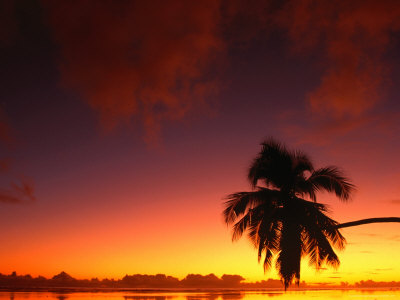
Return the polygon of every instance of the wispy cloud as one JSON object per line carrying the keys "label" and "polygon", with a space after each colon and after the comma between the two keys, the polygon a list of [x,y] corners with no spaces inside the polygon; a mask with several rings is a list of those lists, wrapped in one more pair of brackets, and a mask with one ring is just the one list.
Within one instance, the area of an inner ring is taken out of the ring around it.
{"label": "wispy cloud", "polygon": [[354,1],[351,5],[338,1],[325,2],[321,1],[305,0],[307,1],[288,2],[277,17],[277,22],[286,29],[293,43],[294,52],[312,53],[316,49],[320,50],[323,69],[323,74],[320,85],[307,96],[311,109],[316,112],[334,116],[339,118],[350,115],[359,116],[382,100],[384,94],[382,90],[387,80],[387,75],[390,65],[383,57],[390,44],[392,31],[400,29],[400,8],[396,1]]}
{"label": "wispy cloud", "polygon": [[18,203],[31,202],[36,200],[36,198],[34,194],[34,188],[33,184],[25,180],[24,180],[17,183],[12,183],[9,188],[0,188],[0,203]]}
{"label": "wispy cloud", "polygon": [[116,1],[112,2],[80,1],[69,3],[56,3],[52,1],[43,1],[54,38],[60,47],[59,65],[63,85],[78,92],[91,107],[98,112],[103,126],[107,129],[111,129],[120,124],[128,125],[133,117],[140,120],[146,131],[146,138],[152,141],[158,134],[163,121],[182,118],[192,109],[203,103],[206,95],[214,94],[218,88],[214,72],[209,72],[212,65],[222,58],[218,56],[225,48],[225,43],[220,34],[220,1],[149,1]]}
{"label": "wispy cloud", "polygon": [[[238,45],[237,41],[248,43],[255,37],[269,39],[268,33],[274,30],[285,31],[289,49],[295,54],[313,57],[321,75],[319,83],[305,95],[307,110],[311,116],[311,123],[304,125],[292,124],[283,129],[309,143],[327,143],[330,138],[339,136],[373,124],[373,128],[386,127],[400,127],[398,114],[383,117],[375,112],[375,108],[385,101],[386,88],[390,83],[391,62],[386,53],[393,43],[393,33],[400,30],[400,7],[396,1],[355,0],[350,5],[339,0],[327,1],[288,1],[278,6],[271,1],[256,1],[243,4],[239,1],[191,1],[177,0],[172,2],[158,1],[116,1],[112,2],[78,1],[66,4],[42,0],[46,19],[59,50],[58,64],[61,76],[62,85],[77,92],[84,101],[97,112],[104,128],[110,130],[120,125],[129,126],[134,118],[145,130],[148,141],[153,141],[158,135],[164,122],[181,119],[200,107],[206,102],[207,96],[216,94],[222,85],[217,75],[217,70],[228,61],[229,49]],[[11,29],[13,3],[7,7],[7,19]]]}
{"label": "wispy cloud", "polygon": [[322,74],[318,85],[306,95],[308,121],[304,122],[304,118],[299,122],[291,120],[284,122],[283,131],[287,136],[300,137],[299,143],[307,143],[321,145],[328,144],[344,135],[354,133],[361,129],[365,131],[369,130],[396,133],[400,127],[399,114],[395,112],[391,113],[379,114],[376,109],[386,101],[386,91],[390,83],[391,63],[390,58],[386,54],[393,42],[393,32],[400,31],[400,7],[396,1],[353,1],[352,5],[339,1],[321,1],[306,0],[304,1],[288,1],[275,18],[277,24],[286,30],[292,42],[291,49],[295,55],[312,55]]}
{"label": "wispy cloud", "polygon": [[362,236],[373,237],[381,236],[381,235],[373,233],[359,233],[358,235]]}
{"label": "wispy cloud", "polygon": [[400,241],[400,235],[395,235],[388,237],[389,240],[394,241]]}
{"label": "wispy cloud", "polygon": [[393,200],[389,200],[386,202],[396,205],[400,205],[400,199],[391,199]]}
{"label": "wispy cloud", "polygon": [[[0,177],[3,183],[0,189],[0,203],[20,203],[31,202],[35,200],[33,180],[23,175],[15,175],[12,169],[12,159],[2,157],[4,158],[0,158]],[[0,108],[0,148],[12,149],[15,145],[15,140],[13,136],[12,131],[9,125],[6,117],[2,109]],[[10,184],[3,184],[9,179]]]}

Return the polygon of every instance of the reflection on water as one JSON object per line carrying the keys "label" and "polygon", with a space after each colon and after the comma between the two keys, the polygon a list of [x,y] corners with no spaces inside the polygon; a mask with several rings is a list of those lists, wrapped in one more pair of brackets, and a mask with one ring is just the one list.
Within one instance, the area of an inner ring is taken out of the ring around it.
{"label": "reflection on water", "polygon": [[128,296],[123,296],[125,300],[165,300],[174,298],[175,297],[170,297],[163,295],[132,295]]}
{"label": "reflection on water", "polygon": [[59,300],[66,300],[68,298],[67,295],[63,294],[59,295],[58,295],[55,297]]}
{"label": "reflection on water", "polygon": [[400,299],[400,289],[389,289],[383,290],[365,289],[363,290],[320,290],[298,291],[290,291],[286,292],[280,291],[225,291],[201,292],[137,292],[133,291],[115,292],[65,292],[61,293],[51,292],[0,292],[0,300],[93,300],[226,300],[230,299],[237,300],[263,300],[267,297],[274,297],[278,300],[293,299],[352,299],[381,299],[389,297],[392,299]]}

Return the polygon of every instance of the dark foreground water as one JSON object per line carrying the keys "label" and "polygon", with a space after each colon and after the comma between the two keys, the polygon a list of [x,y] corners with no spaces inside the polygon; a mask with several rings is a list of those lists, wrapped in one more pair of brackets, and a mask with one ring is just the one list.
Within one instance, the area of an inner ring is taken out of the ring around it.
{"label": "dark foreground water", "polygon": [[274,298],[278,300],[291,299],[350,299],[354,300],[361,299],[400,299],[400,289],[387,289],[383,290],[369,289],[362,290],[316,290],[294,291],[283,292],[279,290],[267,291],[215,291],[201,292],[197,291],[185,292],[149,292],[127,291],[99,292],[4,292],[0,292],[0,300],[225,300],[229,299],[240,300],[259,300],[269,298]]}

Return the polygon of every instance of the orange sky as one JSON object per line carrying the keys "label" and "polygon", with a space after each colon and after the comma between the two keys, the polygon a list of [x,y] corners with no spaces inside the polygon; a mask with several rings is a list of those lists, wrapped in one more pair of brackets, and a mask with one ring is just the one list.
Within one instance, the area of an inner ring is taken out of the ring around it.
{"label": "orange sky", "polygon": [[[250,190],[245,174],[264,137],[271,136],[311,155],[317,167],[336,165],[341,167],[358,188],[353,200],[346,204],[322,194],[319,200],[330,205],[333,217],[341,222],[371,217],[400,216],[400,160],[399,51],[400,7],[396,1],[354,1],[350,3],[303,0],[279,5],[262,1],[247,6],[240,2],[206,1],[204,5],[184,1],[124,2],[84,2],[64,3],[39,1],[26,4],[11,0],[5,9],[8,13],[0,34],[3,91],[0,108],[1,166],[0,213],[1,273],[27,273],[49,277],[63,270],[75,277],[119,277],[136,273],[163,273],[181,278],[190,273],[240,274],[250,281],[277,278],[275,270],[264,275],[255,250],[246,239],[232,244],[229,229],[222,221],[223,197],[233,192]],[[317,273],[304,262],[300,279],[309,282],[351,282],[370,279],[377,281],[400,280],[400,262],[396,255],[400,249],[400,223],[367,225],[342,230],[349,244],[339,255],[341,266],[336,270],[322,270]]]}
{"label": "orange sky", "polygon": [[[107,184],[107,176],[96,183],[97,189],[90,181],[86,189],[81,186],[57,196],[57,207],[49,208],[42,201],[19,206],[4,206],[10,215],[21,220],[3,232],[1,256],[6,258],[2,264],[2,273],[9,273],[15,270],[19,273],[51,276],[63,269],[78,278],[95,277],[112,277],[119,278],[126,274],[141,273],[151,274],[164,273],[182,278],[189,273],[240,274],[251,281],[277,277],[275,271],[268,272],[266,277],[257,261],[256,253],[248,241],[244,239],[232,245],[229,231],[221,220],[222,198],[226,193],[249,189],[244,180],[244,170],[248,159],[244,158],[234,164],[226,163],[224,167],[217,163],[200,161],[189,166],[191,170],[174,169],[168,175],[152,178],[151,183],[143,183],[156,174],[152,171],[135,185],[130,184],[132,176],[121,174],[121,181]],[[398,224],[371,224],[342,230],[348,242],[346,249],[338,254],[342,263],[338,270],[321,270],[316,277],[315,271],[304,264],[301,277],[308,282],[343,281],[351,282],[368,279],[379,281],[398,280],[400,263],[395,257],[399,250]],[[399,192],[395,177],[388,179],[383,176],[377,177],[386,184],[375,185],[370,176],[351,174],[359,190],[351,203],[340,203],[334,199],[321,199],[332,206],[333,217],[340,221],[348,221],[367,217],[399,215],[398,201],[394,201]],[[215,174],[208,174],[211,167],[217,170]],[[95,177],[94,173],[88,173],[88,177]],[[39,195],[47,195],[39,189]],[[54,196],[56,191],[46,192]],[[75,203],[68,204],[72,197]],[[43,213],[47,208],[51,213]]]}

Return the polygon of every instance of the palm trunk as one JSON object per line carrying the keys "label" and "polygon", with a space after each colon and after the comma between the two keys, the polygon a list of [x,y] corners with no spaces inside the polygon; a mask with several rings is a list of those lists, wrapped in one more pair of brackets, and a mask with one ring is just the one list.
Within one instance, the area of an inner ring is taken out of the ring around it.
{"label": "palm trunk", "polygon": [[348,227],[361,225],[365,224],[376,223],[381,223],[396,222],[400,222],[400,217],[383,217],[381,218],[372,218],[364,219],[356,221],[349,222],[343,223],[337,225],[336,228],[343,228]]}

